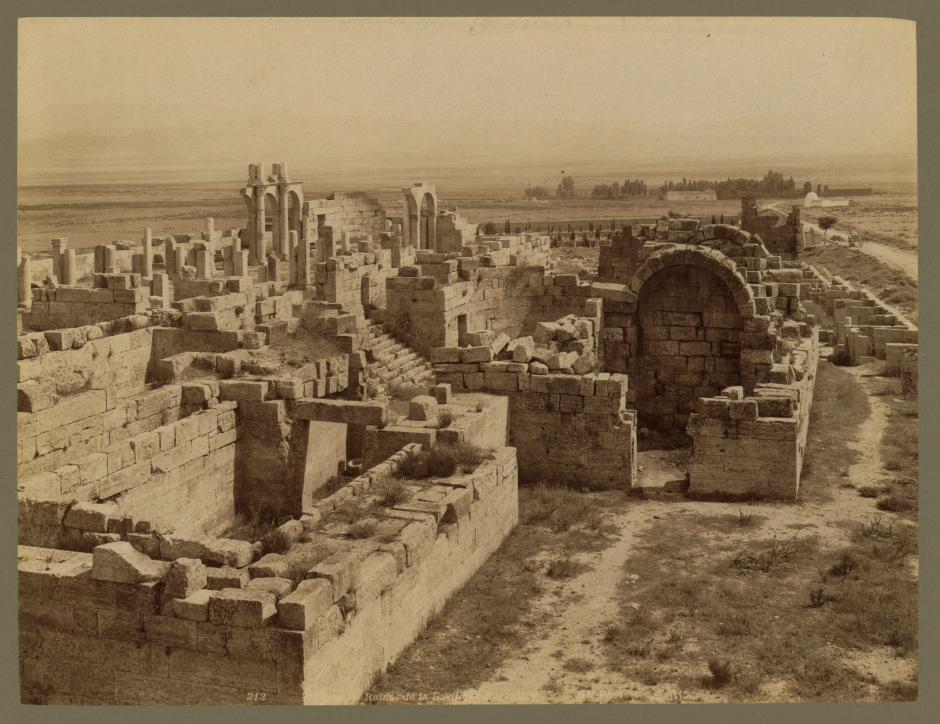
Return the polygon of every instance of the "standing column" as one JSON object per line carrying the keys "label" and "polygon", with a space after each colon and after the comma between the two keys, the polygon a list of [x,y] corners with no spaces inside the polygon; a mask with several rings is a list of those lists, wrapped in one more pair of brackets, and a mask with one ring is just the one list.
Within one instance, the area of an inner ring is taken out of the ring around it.
{"label": "standing column", "polygon": [[298,273],[299,267],[299,261],[297,253],[297,240],[298,236],[296,231],[290,231],[288,239],[287,252],[290,272],[289,277],[289,283],[292,285],[298,284],[299,277]]}
{"label": "standing column", "polygon": [[149,278],[153,276],[152,228],[146,227],[143,241],[142,262],[141,273],[142,277]]}
{"label": "standing column", "polygon": [[68,244],[68,238],[53,238],[51,243],[53,251],[52,255],[53,265],[53,276],[61,280],[62,274],[62,255]]}
{"label": "standing column", "polygon": [[212,217],[206,217],[206,240],[210,242],[214,240],[215,235],[214,218]]}
{"label": "standing column", "polygon": [[248,250],[239,249],[232,252],[233,270],[233,275],[239,277],[249,277],[249,254]]}
{"label": "standing column", "polygon": [[18,266],[17,285],[17,291],[18,303],[28,308],[31,307],[32,298],[31,279],[31,261],[29,255],[23,255]]}
{"label": "standing column", "polygon": [[281,258],[288,258],[289,248],[289,230],[288,195],[287,186],[282,183],[278,186],[279,220],[278,247],[277,252]]}
{"label": "standing column", "polygon": [[105,245],[103,257],[104,261],[104,273],[109,274],[113,274],[118,272],[116,254],[116,247],[113,245]]}
{"label": "standing column", "polygon": [[212,276],[212,267],[213,255],[210,249],[200,248],[195,251],[196,260],[196,275],[198,279],[210,279]]}
{"label": "standing column", "polygon": [[299,244],[296,250],[298,271],[297,282],[298,286],[305,287],[310,286],[311,249],[311,245],[309,241],[303,239]]}
{"label": "standing column", "polygon": [[70,248],[65,250],[62,260],[62,276],[61,283],[65,285],[73,285],[77,283],[77,266],[76,253],[75,249]]}
{"label": "standing column", "polygon": [[266,250],[265,239],[265,194],[262,186],[255,187],[256,221],[254,248],[252,249],[251,260],[252,264],[261,264],[265,263]]}

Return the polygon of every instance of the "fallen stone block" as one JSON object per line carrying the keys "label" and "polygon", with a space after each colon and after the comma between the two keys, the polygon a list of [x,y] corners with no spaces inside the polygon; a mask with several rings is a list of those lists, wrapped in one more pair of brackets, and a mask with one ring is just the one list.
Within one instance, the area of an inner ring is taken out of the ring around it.
{"label": "fallen stone block", "polygon": [[333,602],[337,601],[348,592],[350,588],[354,587],[359,568],[359,559],[354,555],[343,553],[335,553],[314,566],[307,574],[307,578],[322,578],[329,581],[333,590]]}
{"label": "fallen stone block", "polygon": [[96,580],[123,583],[139,583],[160,580],[167,574],[168,564],[161,561],[155,561],[137,550],[128,542],[121,541],[98,546],[93,550],[92,577]]}
{"label": "fallen stone block", "polygon": [[286,556],[276,553],[270,553],[265,555],[256,562],[248,565],[248,572],[251,579],[266,577],[274,577],[287,578],[289,571],[289,562]]}
{"label": "fallen stone block", "polygon": [[269,591],[241,589],[223,589],[219,591],[211,591],[208,606],[208,623],[219,625],[245,627],[262,627],[275,616],[277,612],[275,595]]}
{"label": "fallen stone block", "polygon": [[229,566],[223,566],[219,567],[210,567],[206,569],[207,578],[206,583],[206,588],[212,590],[221,590],[227,588],[243,588],[250,580],[247,568],[236,568]]}
{"label": "fallen stone block", "polygon": [[293,588],[293,585],[290,579],[281,577],[261,577],[250,580],[244,588],[248,590],[258,590],[267,591],[274,594],[276,600],[279,600],[290,593]]}
{"label": "fallen stone block", "polygon": [[437,421],[439,411],[437,401],[433,397],[426,395],[420,395],[411,399],[409,403],[409,419],[419,421]]}
{"label": "fallen stone block", "polygon": [[171,563],[165,583],[165,590],[168,595],[178,598],[185,598],[199,590],[205,588],[207,582],[206,567],[200,559],[186,558],[180,558]]}

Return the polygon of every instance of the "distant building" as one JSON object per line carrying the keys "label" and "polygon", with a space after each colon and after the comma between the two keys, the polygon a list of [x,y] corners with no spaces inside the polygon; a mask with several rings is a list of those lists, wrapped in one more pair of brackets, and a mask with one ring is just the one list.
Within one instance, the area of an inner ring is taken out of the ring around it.
{"label": "distant building", "polygon": [[679,191],[671,190],[666,192],[665,201],[713,201],[717,200],[717,192],[713,189],[708,190],[694,191]]}
{"label": "distant building", "polygon": [[850,205],[850,200],[843,198],[820,198],[816,193],[811,191],[804,197],[803,208],[817,208],[844,207]]}

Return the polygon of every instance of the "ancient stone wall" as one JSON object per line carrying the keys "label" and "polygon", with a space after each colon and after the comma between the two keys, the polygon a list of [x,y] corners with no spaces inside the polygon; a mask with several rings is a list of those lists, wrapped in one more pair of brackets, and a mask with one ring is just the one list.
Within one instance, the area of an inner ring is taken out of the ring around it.
{"label": "ancient stone wall", "polygon": [[497,547],[517,521],[517,467],[513,449],[502,448],[471,475],[452,478],[445,489],[432,481],[413,488],[417,497],[391,509],[381,509],[386,532],[381,541],[366,540],[345,547],[323,531],[318,521],[353,496],[366,495],[374,482],[391,473],[401,453],[321,502],[314,515],[292,522],[300,534],[311,536],[324,551],[308,571],[306,582],[296,586],[282,575],[287,558],[273,553],[252,564],[251,543],[219,540],[201,542],[145,533],[118,533],[119,540],[86,553],[22,546],[18,549],[20,620],[21,696],[24,702],[121,704],[355,704],[374,678],[416,637],[427,621]]}
{"label": "ancient stone wall", "polygon": [[788,354],[787,371],[773,382],[756,384],[753,395],[745,396],[743,388],[736,386],[723,390],[721,396],[700,399],[697,410],[689,418],[688,431],[694,442],[689,471],[690,481],[689,494],[706,496],[718,494],[770,498],[795,499],[798,494],[818,360],[818,342],[815,330],[804,324],[799,327],[800,337],[795,339],[788,333],[791,348]]}
{"label": "ancient stone wall", "polygon": [[339,239],[345,231],[352,239],[370,236],[377,241],[380,234],[386,231],[386,217],[385,210],[377,200],[361,192],[335,193],[324,199],[309,199],[305,204],[305,210],[312,228],[332,227],[334,239]]}
{"label": "ancient stone wall", "polygon": [[[44,330],[76,327],[148,312],[151,307],[149,289],[140,286],[140,280],[131,275],[110,275],[110,279],[105,279],[103,275],[96,275],[98,287],[61,286],[56,288],[36,288],[32,290],[32,305],[23,315],[23,328],[31,330]],[[108,283],[108,287],[101,286]]]}
{"label": "ancient stone wall", "polygon": [[530,333],[538,321],[553,321],[569,313],[582,314],[591,285],[580,285],[574,274],[545,275],[543,268],[521,266],[483,267],[460,258],[457,262],[457,274],[461,280],[441,287],[436,277],[421,274],[417,268],[402,267],[401,276],[388,280],[388,307],[385,322],[393,332],[426,357],[432,347],[452,347],[462,343],[460,333],[485,330],[514,337]]}

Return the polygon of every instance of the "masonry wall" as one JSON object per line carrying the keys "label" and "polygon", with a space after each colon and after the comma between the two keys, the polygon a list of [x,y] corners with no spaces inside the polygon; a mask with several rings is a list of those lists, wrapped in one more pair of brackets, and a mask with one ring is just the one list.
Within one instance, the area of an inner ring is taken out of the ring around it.
{"label": "masonry wall", "polygon": [[688,431],[694,441],[689,471],[691,495],[727,495],[790,499],[798,497],[802,464],[808,430],[818,359],[818,340],[814,329],[790,352],[790,375],[776,382],[757,384],[753,395],[745,397],[742,387],[728,388],[719,396],[700,400],[697,412],[689,416]]}
{"label": "masonry wall", "polygon": [[387,323],[399,337],[425,357],[433,347],[455,347],[461,342],[459,334],[463,317],[467,331],[486,330],[515,337],[530,333],[538,321],[552,321],[567,314],[581,314],[590,292],[590,285],[579,285],[576,275],[545,275],[542,267],[479,267],[461,257],[457,272],[463,280],[441,286],[435,277],[404,275],[388,280],[388,298]]}
{"label": "masonry wall", "polygon": [[[95,445],[71,446],[65,455],[47,455],[37,464],[20,466],[21,523],[37,516],[34,522],[43,527],[51,522],[42,511],[43,501],[56,504],[59,515],[75,501],[99,502],[109,500],[117,502],[126,515],[183,531],[218,533],[228,527],[233,519],[236,425],[235,402],[219,401],[211,383],[164,386],[146,394],[120,401],[110,414],[97,414],[122,423],[104,430],[97,438],[88,438]],[[89,407],[93,400],[81,399]]]}
{"label": "masonry wall", "polygon": [[626,409],[627,379],[625,375],[602,372],[583,375],[533,373],[527,364],[497,361],[474,363],[435,363],[437,381],[451,384],[455,391],[478,390],[509,396],[509,444],[517,448],[522,482],[563,481],[598,488],[630,488],[636,479],[636,413]]}
{"label": "masonry wall", "polygon": [[698,398],[714,396],[724,387],[740,384],[740,341],[742,319],[733,296],[717,277],[703,268],[690,265],[663,269],[652,276],[641,288],[634,328],[628,329],[628,337],[636,339],[635,354],[631,356],[628,368],[633,385],[636,409],[644,425],[660,430],[683,429]]}
{"label": "masonry wall", "polygon": [[[201,592],[202,598],[188,598],[187,616],[179,616],[178,600],[170,595],[164,578],[146,583],[117,583],[92,577],[93,554],[20,546],[18,550],[21,696],[23,702],[70,704],[355,704],[378,673],[384,670],[419,633],[429,619],[501,543],[518,518],[516,461],[512,449],[502,448],[471,475],[448,479],[446,488],[429,482],[418,494],[447,493],[419,510],[410,503],[386,511],[387,541],[347,549],[335,548],[335,541],[317,533],[317,540],[335,552],[311,569],[308,578],[319,579],[328,596],[307,600],[304,622],[282,619],[270,593],[270,614],[249,616],[214,607],[213,598],[246,585],[249,577],[273,575],[248,565],[250,557],[231,562],[226,570],[210,564],[208,571],[221,583]],[[373,477],[366,474],[320,503],[318,516],[307,519],[311,524],[348,498],[368,493]],[[158,542],[160,559],[199,558],[198,544],[168,538]],[[389,473],[392,460],[373,475]]]}
{"label": "masonry wall", "polygon": [[142,287],[119,289],[62,286],[54,289],[46,288],[33,289],[32,307],[23,313],[23,325],[26,330],[45,330],[76,327],[147,312],[150,308],[149,290]]}
{"label": "masonry wall", "polygon": [[324,199],[311,199],[304,203],[309,209],[309,217],[315,229],[320,215],[324,216],[321,226],[332,227],[334,239],[339,239],[344,230],[353,237],[362,236],[371,236],[377,240],[380,234],[386,231],[386,221],[385,210],[377,200],[363,193],[336,193]]}
{"label": "masonry wall", "polygon": [[[152,328],[143,328],[135,331],[86,341],[81,347],[55,351],[36,352],[38,341],[30,343],[32,355],[18,361],[17,465],[20,476],[55,469],[69,460],[103,448],[125,433],[124,426],[138,427],[147,416],[137,417],[137,399],[125,399],[139,392],[142,400],[149,396],[142,392],[152,349]],[[179,405],[178,396],[175,402],[152,410],[151,415],[163,415],[167,409]]]}

